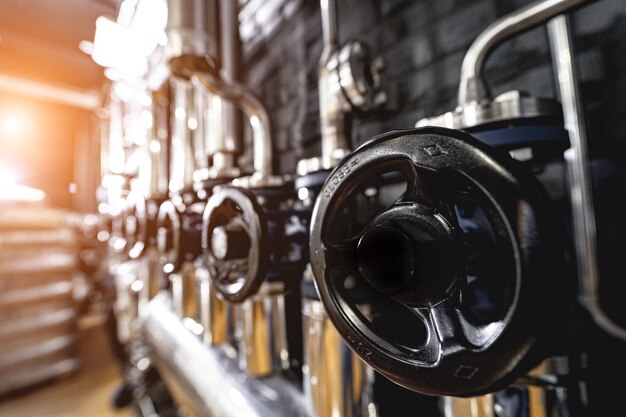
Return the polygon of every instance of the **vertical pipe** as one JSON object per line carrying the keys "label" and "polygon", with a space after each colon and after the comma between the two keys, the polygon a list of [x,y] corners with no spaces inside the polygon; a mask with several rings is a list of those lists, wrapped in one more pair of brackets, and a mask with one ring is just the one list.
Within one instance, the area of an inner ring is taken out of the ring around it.
{"label": "vertical pipe", "polygon": [[322,154],[323,165],[328,168],[332,167],[336,161],[345,154],[345,150],[350,149],[349,120],[343,109],[343,95],[339,79],[336,56],[338,51],[336,9],[335,0],[320,0],[320,4],[324,45],[320,61],[318,85],[319,83],[320,122]]}
{"label": "vertical pipe", "polygon": [[574,241],[577,256],[580,292],[581,298],[599,327],[615,337],[626,340],[626,330],[615,324],[605,313],[599,304],[598,289],[599,276],[597,258],[596,229],[591,182],[591,173],[588,161],[587,139],[585,129],[584,114],[579,91],[569,19],[567,16],[558,16],[550,21],[548,25],[552,54],[557,74],[557,89],[562,103],[565,126],[570,138],[570,147],[565,153],[565,159],[568,166],[569,193],[572,212]]}
{"label": "vertical pipe", "polygon": [[[167,0],[168,16],[166,31],[168,41],[164,51],[172,74],[188,71],[190,66],[203,65],[210,61],[215,65],[215,58],[218,54],[217,31],[217,0]],[[170,191],[180,191],[193,185],[193,175],[197,168],[208,171],[208,158],[203,139],[198,136],[203,133],[203,119],[196,114],[196,109],[202,112],[202,102],[196,100],[200,94],[194,96],[192,84],[181,79],[173,82],[175,89],[172,140],[172,157],[170,185]]]}
{"label": "vertical pipe", "polygon": [[191,108],[189,103],[193,100],[193,95],[190,82],[178,79],[173,79],[172,84],[173,98],[172,105],[171,160],[170,165],[171,173],[169,187],[170,192],[177,193],[189,188],[193,185],[193,173],[195,170],[195,158],[193,152],[191,137],[191,132],[188,125]]}
{"label": "vertical pipe", "polygon": [[194,72],[191,78],[192,82],[202,85],[209,92],[236,103],[244,112],[249,120],[252,128],[254,153],[253,156],[254,172],[263,177],[269,177],[273,175],[273,161],[271,137],[271,127],[269,115],[266,108],[261,101],[244,86],[236,82],[228,83],[205,72]]}
{"label": "vertical pipe", "polygon": [[[238,10],[237,2],[230,0],[220,0],[219,6],[221,30],[221,52],[222,66],[221,75],[225,82],[236,82],[239,76],[240,58],[241,47],[240,49]],[[223,132],[221,138],[221,142],[215,145],[215,152],[220,154],[214,160],[214,164],[226,163],[228,165],[234,165],[234,158],[227,156],[237,153],[240,149],[241,126],[239,122],[240,116],[236,107],[233,103],[224,102],[222,108]],[[235,166],[225,166],[224,169],[231,169]]]}
{"label": "vertical pipe", "polygon": [[322,20],[323,43],[325,49],[328,48],[331,52],[335,52],[338,48],[337,31],[337,21],[335,0],[320,0],[320,5]]}
{"label": "vertical pipe", "polygon": [[206,55],[213,57],[217,56],[218,47],[217,43],[216,0],[167,0],[168,16],[166,30],[168,40],[165,50],[166,57],[170,59],[182,57],[188,55],[202,57]]}

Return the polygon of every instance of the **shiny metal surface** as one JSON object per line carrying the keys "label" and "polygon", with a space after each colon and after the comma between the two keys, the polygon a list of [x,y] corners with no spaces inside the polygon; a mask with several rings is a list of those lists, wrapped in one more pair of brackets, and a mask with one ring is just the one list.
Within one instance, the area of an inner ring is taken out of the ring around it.
{"label": "shiny metal surface", "polygon": [[380,106],[385,103],[387,99],[386,94],[382,89],[382,72],[384,64],[382,58],[371,59],[369,49],[366,44],[359,41],[353,41],[343,46],[338,53],[338,71],[342,90],[351,105],[363,111],[370,111]]}
{"label": "shiny metal surface", "polygon": [[561,108],[556,101],[531,96],[520,91],[514,90],[502,94],[491,100],[475,101],[468,103],[442,115],[423,119],[416,123],[416,127],[429,126],[439,126],[454,129],[462,129],[502,120],[511,120],[552,115],[558,116],[561,112]]}
{"label": "shiny metal surface", "polygon": [[188,121],[188,127],[191,131],[192,137],[192,145],[194,156],[194,171],[193,176],[194,182],[202,181],[208,178],[209,166],[209,156],[207,146],[208,142],[207,137],[216,138],[221,136],[221,131],[218,126],[214,126],[212,122],[214,118],[213,114],[215,110],[212,105],[212,97],[202,89],[193,88],[193,112]]}
{"label": "shiny metal surface", "polygon": [[151,348],[153,361],[160,373],[183,410],[193,416],[248,417],[295,417],[306,416],[306,408],[302,394],[298,389],[279,376],[259,379],[247,376],[222,350],[208,347],[198,338],[186,329],[174,313],[165,293],[159,294],[150,303],[142,316],[141,327],[147,343]]}
{"label": "shiny metal surface", "polygon": [[169,279],[171,284],[172,296],[174,310],[180,318],[189,318],[195,320],[199,318],[198,309],[198,298],[196,293],[197,289],[195,267],[190,262],[185,262],[178,272],[170,274]]}
{"label": "shiny metal surface", "polygon": [[282,283],[276,282],[264,282],[256,295],[246,300],[241,306],[241,314],[242,332],[239,344],[239,362],[241,370],[246,370],[248,374],[255,376],[265,376],[281,372],[289,368],[289,354],[287,340],[285,306],[285,294]]}
{"label": "shiny metal surface", "polygon": [[150,247],[145,253],[143,257],[138,261],[135,278],[135,287],[138,293],[138,314],[158,292],[165,284],[166,277],[159,262],[159,255],[156,248]]}
{"label": "shiny metal surface", "polygon": [[232,101],[242,109],[248,118],[253,131],[253,164],[255,173],[263,177],[269,177],[273,175],[272,160],[272,149],[270,119],[267,110],[261,101],[255,96],[244,86],[236,82],[226,82],[205,72],[201,72],[195,71],[191,78],[192,82],[207,89],[208,91],[225,99]]}
{"label": "shiny metal surface", "polygon": [[323,48],[319,66],[319,76],[318,83],[322,148],[322,158],[323,164],[326,169],[333,167],[336,163],[349,153],[351,146],[349,133],[346,129],[346,116],[345,112],[349,110],[349,106],[342,91],[339,76],[337,54],[339,50],[337,31],[336,5],[335,0],[320,0],[320,5],[322,20]]}
{"label": "shiny metal surface", "polygon": [[217,25],[216,12],[217,0],[167,0],[168,17],[166,27],[167,39],[165,54],[168,59],[176,58],[187,55],[200,56],[208,55],[215,56],[218,49],[217,40]]}
{"label": "shiny metal surface", "polygon": [[[239,76],[239,64],[241,51],[239,37],[239,19],[237,2],[229,0],[220,0],[219,5],[221,32],[221,58],[222,68],[220,73],[223,79],[227,82],[235,82]],[[241,145],[239,142],[241,131],[239,124],[240,122],[240,117],[235,106],[231,103],[225,102],[222,108],[224,133],[216,144],[215,151],[223,156],[222,159],[229,159],[228,156],[232,156],[240,151]],[[233,162],[231,169],[235,166]]]}
{"label": "shiny metal surface", "polygon": [[170,129],[169,96],[169,83],[165,82],[161,89],[152,94],[152,115],[153,119],[151,139],[148,145],[152,171],[151,175],[150,196],[154,198],[162,197],[168,195],[169,185],[169,166],[168,143]]}
{"label": "shiny metal surface", "polygon": [[553,58],[556,69],[558,93],[562,102],[565,128],[568,132],[571,146],[564,154],[568,169],[569,198],[572,210],[573,231],[579,278],[580,297],[597,324],[608,333],[615,337],[626,340],[626,330],[613,322],[600,306],[598,290],[599,280],[595,216],[594,209],[584,116],[574,59],[574,51],[569,21],[566,16],[559,16],[551,21],[548,26]]}
{"label": "shiny metal surface", "polygon": [[304,389],[312,415],[319,417],[329,417],[342,416],[347,417],[372,416],[376,415],[373,399],[373,386],[374,372],[359,359],[345,343],[326,314],[323,304],[319,301],[304,298],[302,306],[304,347],[304,363],[303,367]]}
{"label": "shiny metal surface", "polygon": [[227,341],[229,330],[229,316],[226,303],[217,296],[217,292],[212,287],[212,283],[208,271],[205,267],[196,267],[197,294],[198,300],[197,300],[199,320],[203,330],[202,339],[206,345],[217,345]]}
{"label": "shiny metal surface", "polygon": [[447,417],[497,417],[494,408],[493,399],[492,395],[485,395],[485,396],[466,398],[456,397],[442,397],[444,416]]}
{"label": "shiny metal surface", "polygon": [[487,85],[483,77],[483,69],[486,59],[495,48],[507,39],[524,32],[538,25],[547,21],[551,18],[583,4],[589,0],[542,0],[530,4],[499,19],[486,28],[471,45],[463,60],[461,71],[461,81],[459,90],[458,101],[460,106],[473,102],[480,102],[490,97]]}
{"label": "shiny metal surface", "polygon": [[117,338],[121,344],[126,344],[130,342],[133,331],[133,324],[137,318],[139,313],[139,308],[140,292],[143,288],[142,282],[136,278],[141,274],[137,272],[142,266],[142,260],[133,260],[113,265],[111,270],[114,280],[116,294],[113,309],[117,322]]}
{"label": "shiny metal surface", "polygon": [[[331,169],[351,150],[351,138],[349,114],[353,106],[367,112],[386,102],[386,95],[381,88],[382,59],[370,60],[369,51],[364,43],[357,41],[350,42],[340,48],[337,36],[338,31],[335,0],[320,0],[323,38],[323,48],[319,64],[319,73],[318,77],[322,151],[321,162],[323,169]],[[317,162],[313,161],[299,163],[299,171],[303,171]]]}
{"label": "shiny metal surface", "polygon": [[189,128],[190,118],[194,118],[194,112],[193,101],[194,97],[192,84],[182,79],[174,78],[171,80],[173,100],[172,101],[173,109],[172,116],[172,125],[170,159],[170,168],[169,191],[174,193],[178,193],[185,189],[190,189],[193,185],[193,175],[196,168],[195,163],[195,158],[192,140],[192,132]]}
{"label": "shiny metal surface", "polygon": [[179,195],[175,195],[168,200],[161,204],[158,212],[157,221],[158,229],[157,227],[156,245],[159,252],[159,261],[167,273],[172,272],[179,259],[182,232],[182,228],[180,216],[184,210],[182,200]]}

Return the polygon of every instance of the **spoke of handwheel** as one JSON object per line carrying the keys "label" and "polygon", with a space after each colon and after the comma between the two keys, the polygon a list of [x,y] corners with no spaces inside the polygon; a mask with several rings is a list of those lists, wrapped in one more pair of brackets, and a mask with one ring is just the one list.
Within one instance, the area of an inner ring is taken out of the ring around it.
{"label": "spoke of handwheel", "polygon": [[440,176],[434,171],[421,170],[417,175],[416,182],[416,201],[430,208],[436,208],[440,207],[443,193],[442,190],[443,185]]}
{"label": "spoke of handwheel", "polygon": [[358,240],[354,239],[352,239],[332,245],[327,247],[326,252],[326,268],[351,267],[356,267],[357,263],[357,244]]}
{"label": "spoke of handwheel", "polygon": [[414,167],[412,165],[409,169],[404,169],[402,172],[406,180],[406,189],[404,193],[395,201],[394,205],[399,204],[410,202],[410,203],[415,202],[418,198],[417,193],[418,195],[417,183],[418,185],[418,175]]}
{"label": "spoke of handwheel", "polygon": [[425,343],[419,347],[413,357],[413,359],[425,363],[423,364],[434,365],[440,359],[442,350],[442,344],[436,327],[432,319],[429,308],[410,307],[414,314],[418,316],[422,321],[426,331]]}
{"label": "spoke of handwheel", "polygon": [[452,302],[449,299],[429,308],[429,315],[436,329],[438,336],[442,343],[444,349],[448,349],[455,350],[460,347],[466,345],[466,339],[461,325],[459,321],[458,314]]}

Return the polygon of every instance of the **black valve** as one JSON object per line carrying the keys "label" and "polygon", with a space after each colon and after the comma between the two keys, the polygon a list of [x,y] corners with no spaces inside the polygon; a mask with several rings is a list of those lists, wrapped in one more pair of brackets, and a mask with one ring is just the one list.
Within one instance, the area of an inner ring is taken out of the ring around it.
{"label": "black valve", "polygon": [[156,242],[159,253],[159,261],[163,267],[164,273],[170,273],[174,272],[180,268],[182,262],[181,251],[181,213],[185,210],[181,203],[177,204],[167,199],[159,208],[157,219],[157,233]]}
{"label": "black valve", "polygon": [[263,211],[254,196],[247,190],[235,187],[223,187],[208,200],[204,215],[202,241],[206,263],[213,281],[217,289],[229,302],[242,302],[257,291],[265,277],[269,263],[269,248],[267,224]]}
{"label": "black valve", "polygon": [[156,245],[160,255],[160,261],[166,274],[178,271],[184,262],[192,262],[203,254],[202,245],[202,232],[203,216],[207,202],[207,198],[212,195],[217,186],[221,185],[228,181],[228,177],[203,181],[196,190],[187,190],[161,203],[158,212],[156,223]]}
{"label": "black valve", "polygon": [[[311,226],[310,255],[316,283],[322,300],[331,319],[345,340],[366,362],[397,383],[418,392],[436,395],[473,396],[501,389],[526,372],[543,358],[564,310],[559,291],[563,252],[558,225],[545,190],[526,168],[503,152],[489,147],[464,132],[438,128],[391,132],[373,139],[345,158],[329,176],[316,203]],[[377,208],[368,219],[360,219],[353,200],[377,177],[390,179],[407,187],[401,196],[389,205]]]}
{"label": "black valve", "polygon": [[204,215],[202,245],[207,266],[216,288],[226,300],[233,302],[242,302],[256,293],[264,281],[284,281],[289,279],[295,283],[294,277],[299,277],[307,259],[303,249],[306,245],[306,229],[303,222],[307,214],[306,210],[298,210],[289,206],[294,197],[291,183],[286,185],[249,189],[232,186],[221,187],[208,201]]}

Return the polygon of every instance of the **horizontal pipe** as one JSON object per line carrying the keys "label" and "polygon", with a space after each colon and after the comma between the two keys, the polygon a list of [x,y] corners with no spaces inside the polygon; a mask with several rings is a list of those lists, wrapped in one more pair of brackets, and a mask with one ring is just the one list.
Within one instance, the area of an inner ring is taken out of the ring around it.
{"label": "horizontal pipe", "polygon": [[141,327],[147,344],[151,349],[155,365],[178,401],[192,409],[194,416],[249,417],[303,417],[307,416],[303,393],[283,378],[278,376],[259,379],[250,377],[241,371],[235,362],[218,349],[206,346],[200,339],[185,328],[174,312],[169,299],[165,293],[159,293],[146,307],[141,316]]}
{"label": "horizontal pipe", "polygon": [[502,17],[486,28],[471,45],[464,58],[461,70],[461,80],[458,99],[460,106],[473,102],[478,102],[489,98],[489,92],[483,76],[483,69],[486,59],[497,46],[514,36],[518,35],[558,15],[588,2],[590,0],[542,0],[531,4]]}

